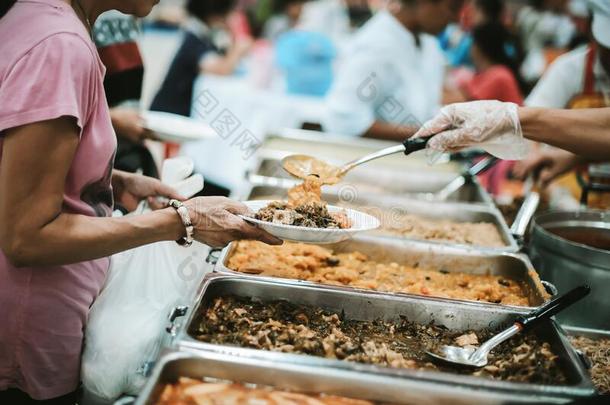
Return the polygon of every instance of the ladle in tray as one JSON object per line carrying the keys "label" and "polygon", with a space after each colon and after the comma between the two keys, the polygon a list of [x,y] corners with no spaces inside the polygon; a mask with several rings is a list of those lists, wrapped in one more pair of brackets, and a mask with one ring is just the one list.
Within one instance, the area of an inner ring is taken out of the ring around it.
{"label": "ladle in tray", "polygon": [[513,325],[492,337],[478,348],[450,346],[444,345],[439,347],[435,352],[427,351],[426,354],[434,361],[441,364],[463,367],[476,368],[480,368],[486,366],[488,362],[487,356],[495,347],[519,333],[529,329],[575,303],[590,293],[590,287],[585,285],[577,287],[566,293],[548,302],[539,308],[525,315],[521,316],[515,321]]}

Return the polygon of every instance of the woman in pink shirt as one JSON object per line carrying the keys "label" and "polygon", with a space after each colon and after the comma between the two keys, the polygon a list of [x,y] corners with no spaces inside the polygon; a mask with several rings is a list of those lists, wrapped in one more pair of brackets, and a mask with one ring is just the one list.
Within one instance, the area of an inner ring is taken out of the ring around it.
{"label": "woman in pink shirt", "polygon": [[[54,404],[74,404],[72,393],[78,386],[83,333],[89,308],[103,285],[111,254],[146,244],[166,240],[182,240],[189,233],[176,208],[164,208],[145,215],[122,218],[109,218],[114,200],[151,199],[156,196],[179,198],[174,191],[151,179],[111,170],[116,144],[103,87],[104,69],[90,36],[91,25],[100,13],[113,8],[139,16],[147,15],[156,0],[11,0],[0,5],[0,169],[0,404],[19,404],[52,399]],[[248,212],[244,205],[221,198],[199,198],[183,202],[193,224],[195,239],[213,246],[222,246],[234,239],[257,239],[270,243],[280,243],[277,239],[246,223],[235,214]]]}

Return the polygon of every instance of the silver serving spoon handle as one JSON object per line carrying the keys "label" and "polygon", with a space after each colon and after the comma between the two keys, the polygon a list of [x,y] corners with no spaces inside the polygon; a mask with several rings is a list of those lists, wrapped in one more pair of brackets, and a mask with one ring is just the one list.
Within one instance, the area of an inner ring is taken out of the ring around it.
{"label": "silver serving spoon handle", "polygon": [[341,167],[339,171],[340,176],[344,175],[349,171],[356,167],[368,162],[374,160],[390,155],[403,152],[406,155],[425,149],[430,138],[426,138],[408,139],[403,142],[403,144],[390,147],[383,149],[348,163]]}
{"label": "silver serving spoon handle", "polygon": [[[403,152],[406,156],[417,151],[425,149],[430,138],[418,138],[413,140],[408,139],[401,144],[380,150],[348,163],[340,167],[334,166],[313,157],[305,155],[292,155],[285,157],[282,161],[282,167],[291,175],[298,178],[304,179],[311,175],[315,175],[319,177],[323,184],[336,184],[348,172],[354,168],[370,161],[375,160],[390,155]],[[323,171],[324,173],[318,172]]]}
{"label": "silver serving spoon handle", "polygon": [[590,287],[585,285],[577,287],[566,293],[548,302],[539,308],[518,318],[513,325],[494,336],[484,343],[477,349],[452,346],[442,346],[438,349],[438,353],[427,351],[426,354],[433,360],[439,363],[462,367],[481,368],[488,364],[487,355],[497,346],[522,331],[529,329],[575,303],[590,293]]}

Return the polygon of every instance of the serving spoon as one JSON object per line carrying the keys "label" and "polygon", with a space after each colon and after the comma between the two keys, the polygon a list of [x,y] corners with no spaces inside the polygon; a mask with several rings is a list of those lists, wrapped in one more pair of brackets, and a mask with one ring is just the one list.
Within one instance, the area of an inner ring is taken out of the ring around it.
{"label": "serving spoon", "polygon": [[495,347],[519,333],[529,329],[575,303],[590,293],[590,287],[585,285],[577,287],[566,293],[552,300],[535,310],[518,318],[513,325],[492,337],[492,338],[485,342],[477,349],[470,347],[461,347],[444,345],[439,347],[436,352],[426,351],[426,354],[434,361],[440,364],[472,368],[480,368],[486,366],[488,362],[487,356]]}
{"label": "serving spoon", "polygon": [[425,149],[430,137],[425,138],[409,139],[399,145],[386,148],[350,162],[340,167],[332,165],[313,157],[306,155],[292,155],[285,157],[282,161],[282,165],[285,170],[292,175],[298,178],[304,179],[312,175],[319,177],[320,181],[324,184],[330,185],[338,183],[345,174],[356,167],[368,162],[374,160],[390,155],[403,152],[406,155]]}

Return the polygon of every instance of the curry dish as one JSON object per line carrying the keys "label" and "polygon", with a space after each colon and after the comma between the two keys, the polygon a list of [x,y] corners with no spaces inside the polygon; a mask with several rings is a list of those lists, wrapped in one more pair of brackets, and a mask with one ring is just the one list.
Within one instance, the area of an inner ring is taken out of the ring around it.
{"label": "curry dish", "polygon": [[445,271],[444,269],[430,269],[408,266],[395,263],[385,263],[372,260],[365,254],[358,252],[340,253],[336,254],[331,250],[321,246],[287,242],[280,246],[270,246],[259,242],[249,241],[237,242],[227,263],[229,269],[245,273],[284,278],[304,280],[336,285],[342,285],[388,292],[397,292],[466,300],[481,301],[506,305],[529,306],[529,300],[524,288],[516,281],[499,276],[489,275],[478,275]]}

